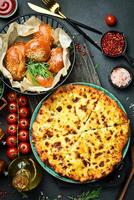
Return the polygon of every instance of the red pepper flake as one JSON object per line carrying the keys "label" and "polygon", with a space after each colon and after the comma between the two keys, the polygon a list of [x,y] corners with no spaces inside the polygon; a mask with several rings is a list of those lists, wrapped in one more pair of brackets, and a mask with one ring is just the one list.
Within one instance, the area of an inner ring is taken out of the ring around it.
{"label": "red pepper flake", "polygon": [[118,32],[107,32],[103,37],[101,43],[102,49],[104,53],[105,54],[109,56],[117,56],[123,53],[125,46],[125,40],[123,34]]}
{"label": "red pepper flake", "polygon": [[4,198],[6,196],[7,192],[5,191],[0,190],[0,199]]}
{"label": "red pepper flake", "polygon": [[86,51],[85,46],[81,45],[80,43],[77,43],[75,44],[76,50],[81,54],[79,55],[83,56],[87,55]]}

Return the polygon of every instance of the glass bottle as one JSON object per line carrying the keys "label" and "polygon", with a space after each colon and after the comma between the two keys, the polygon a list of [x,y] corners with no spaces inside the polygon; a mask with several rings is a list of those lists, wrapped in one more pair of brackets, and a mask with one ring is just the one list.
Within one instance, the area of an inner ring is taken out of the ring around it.
{"label": "glass bottle", "polygon": [[35,161],[31,158],[25,157],[21,157],[12,161],[9,166],[8,171],[9,175],[12,179],[12,186],[18,190],[18,191],[23,192],[31,190],[35,188],[40,182],[42,178],[42,173],[40,168]]}

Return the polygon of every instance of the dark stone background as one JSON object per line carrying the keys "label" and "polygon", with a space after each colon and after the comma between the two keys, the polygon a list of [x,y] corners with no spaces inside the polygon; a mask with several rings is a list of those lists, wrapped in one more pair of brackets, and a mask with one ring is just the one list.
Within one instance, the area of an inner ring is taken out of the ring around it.
{"label": "dark stone background", "polygon": [[[127,37],[128,45],[127,51],[132,57],[134,54],[134,0],[110,0],[112,1],[104,0],[59,0],[64,14],[74,19],[96,28],[104,32],[114,28],[109,28],[104,21],[104,16],[109,13],[116,15],[118,19],[118,23],[114,30],[119,30],[125,33]],[[114,94],[123,104],[126,110],[131,121],[132,131],[132,143],[133,141],[133,133],[134,125],[133,121],[134,115],[134,107],[130,107],[134,102],[134,82],[128,89],[121,91],[116,89],[111,86],[108,80],[108,76],[110,72],[113,67],[119,64],[124,64],[129,66],[133,72],[134,72],[134,68],[127,64],[123,57],[116,59],[111,59],[104,56],[99,52],[96,48],[89,44],[90,49],[93,57],[94,63],[101,65],[97,69],[100,79],[102,86],[104,87]],[[68,195],[80,193],[82,191],[90,189],[91,185],[82,186],[72,185],[67,186],[58,182],[51,176],[44,171],[44,180],[37,189],[29,193],[28,199],[33,200],[38,200],[39,192],[41,191],[45,192],[46,195],[50,196],[52,200],[60,193]],[[10,187],[10,181],[6,178],[0,178],[0,189],[7,191],[7,195],[2,199],[9,200],[11,199],[18,200],[22,199],[22,195],[19,194]],[[120,189],[121,189],[123,185],[115,184],[114,187],[108,187],[104,188],[100,200],[116,200]],[[19,8],[16,14],[12,17],[8,19],[0,19],[0,28],[10,20],[17,16],[26,14],[33,13],[27,5],[27,0],[19,0]],[[134,190],[134,182],[133,180],[129,187],[128,192],[126,196],[126,200],[133,200]],[[100,36],[90,32],[87,33],[95,40],[99,42]],[[40,0],[28,0],[30,2],[43,6]],[[129,164],[129,159],[126,159],[126,168]],[[0,116],[2,122],[4,114],[3,112]],[[127,156],[129,157],[129,152]]]}

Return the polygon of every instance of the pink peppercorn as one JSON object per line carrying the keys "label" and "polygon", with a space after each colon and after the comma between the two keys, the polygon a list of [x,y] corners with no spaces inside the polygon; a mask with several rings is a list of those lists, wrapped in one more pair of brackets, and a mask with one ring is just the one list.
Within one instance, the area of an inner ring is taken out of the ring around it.
{"label": "pink peppercorn", "polygon": [[115,55],[115,57],[118,56],[123,53],[125,46],[125,40],[123,34],[118,32],[107,32],[103,37],[101,41],[102,51],[103,49],[104,54],[106,54],[106,55],[114,57]]}

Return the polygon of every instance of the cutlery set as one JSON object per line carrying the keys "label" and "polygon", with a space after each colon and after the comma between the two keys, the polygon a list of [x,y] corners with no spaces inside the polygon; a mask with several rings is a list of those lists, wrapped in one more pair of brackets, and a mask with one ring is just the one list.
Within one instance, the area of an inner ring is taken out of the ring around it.
{"label": "cutlery set", "polygon": [[79,22],[74,20],[70,18],[67,18],[62,12],[61,14],[60,7],[60,6],[56,1],[52,0],[53,1],[49,0],[42,0],[42,1],[48,8],[52,13],[58,14],[58,16],[64,19],[68,19],[69,20],[76,25],[78,25],[78,26],[86,29],[99,34],[102,34],[102,32],[96,29],[91,27]]}
{"label": "cutlery set", "polygon": [[101,51],[102,51],[101,47],[94,41],[80,28],[78,27],[81,27],[96,33],[102,35],[102,32],[98,30],[86,25],[79,22],[73,20],[69,18],[65,17],[66,16],[62,14],[59,9],[60,7],[58,3],[57,3],[53,0],[54,1],[46,0],[42,0],[43,2],[47,7],[50,11],[49,11],[45,9],[35,5],[28,2],[29,7],[33,10],[40,13],[47,14],[61,18],[68,22],[71,26],[81,34],[83,35],[83,37],[96,47],[98,49]]}
{"label": "cutlery set", "polygon": [[[104,53],[101,42],[103,38],[108,32],[104,33],[92,27],[88,26],[84,24],[74,20],[67,17],[60,11],[60,7],[59,3],[58,3],[54,0],[42,0],[42,1],[46,6],[48,9],[48,10],[44,8],[38,6],[28,2],[28,6],[33,10],[40,13],[47,14],[54,16],[55,16],[64,20],[67,22],[77,31],[88,41],[99,50],[106,56],[110,56]],[[126,54],[127,42],[125,35],[123,33],[116,31],[117,32],[120,34],[121,33],[124,38],[125,44],[124,51],[119,55],[113,57],[123,56],[132,67],[134,64],[134,58],[133,58]],[[97,42],[92,39],[80,28],[83,28],[93,32],[97,34],[101,35],[100,43],[100,47],[97,43]]]}

